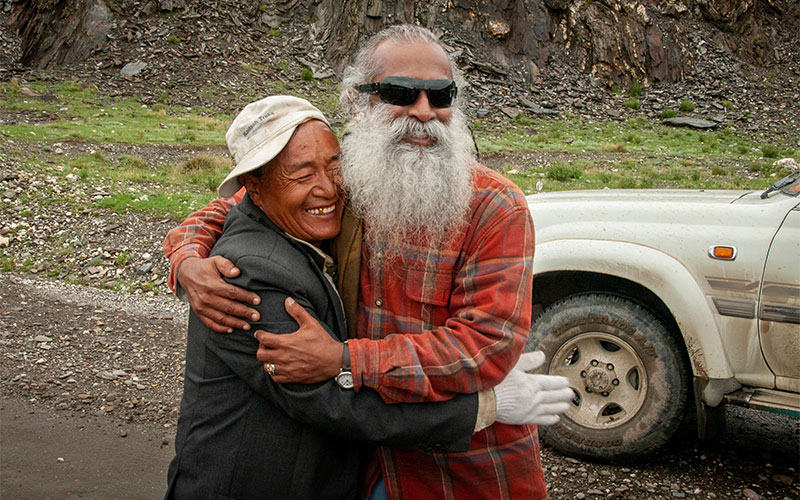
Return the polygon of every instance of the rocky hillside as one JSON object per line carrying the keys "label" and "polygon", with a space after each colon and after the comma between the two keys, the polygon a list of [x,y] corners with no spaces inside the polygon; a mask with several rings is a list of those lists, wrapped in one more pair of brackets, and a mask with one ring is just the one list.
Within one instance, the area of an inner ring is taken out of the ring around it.
{"label": "rocky hillside", "polygon": [[[381,26],[402,20],[430,25],[440,34],[470,82],[468,107],[479,116],[497,120],[518,114],[576,114],[599,119],[621,119],[641,112],[657,120],[664,110],[676,110],[683,99],[695,104],[694,116],[713,119],[747,133],[797,143],[800,109],[800,6],[795,0],[600,0],[596,1],[520,0],[513,2],[391,2],[378,0],[346,2],[331,0],[236,2],[229,0],[160,0],[93,3],[89,15],[76,20],[61,1],[2,0],[0,18],[0,79],[77,78],[111,96],[136,96],[146,101],[235,111],[262,94],[289,91],[331,101],[330,85],[360,39]],[[638,90],[639,110],[625,108],[626,91]],[[59,51],[58,41],[71,48],[83,48],[83,55]],[[67,36],[59,38],[53,34],[66,25]],[[34,52],[29,40],[39,40],[39,52]]]}

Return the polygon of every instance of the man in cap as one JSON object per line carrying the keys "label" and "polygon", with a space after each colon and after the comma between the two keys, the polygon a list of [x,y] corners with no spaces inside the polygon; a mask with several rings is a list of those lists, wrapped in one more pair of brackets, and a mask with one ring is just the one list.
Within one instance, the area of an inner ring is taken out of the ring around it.
{"label": "man in cap", "polygon": [[[293,304],[286,307],[301,326],[296,334],[278,336],[260,332],[259,359],[273,367],[275,381],[313,382],[341,373],[351,373],[353,389],[372,388],[388,402],[438,401],[496,386],[518,361],[531,323],[533,227],[523,194],[509,181],[475,161],[465,115],[453,105],[457,92],[455,71],[443,47],[428,29],[411,26],[395,26],[378,33],[364,46],[343,79],[342,102],[351,114],[349,133],[343,141],[341,171],[355,225],[346,218],[336,243],[340,288],[353,337],[341,352],[322,341],[319,326]],[[382,447],[377,450],[367,475],[368,491],[381,491],[384,483],[389,498],[546,498],[536,427],[494,424],[474,435],[467,454]],[[202,211],[168,236],[164,246],[172,262],[172,271],[193,302],[200,303],[209,326],[218,330],[249,327],[241,318],[252,319],[254,312],[239,302],[254,303],[255,298],[243,291],[220,285],[216,274],[236,274],[230,262],[205,260],[204,248],[213,245],[214,224],[237,199],[233,198]],[[551,401],[565,403],[572,393],[563,386],[551,392],[544,384],[537,393],[558,395]],[[555,423],[558,411],[542,414],[539,423]],[[528,368],[544,362],[537,358]]]}

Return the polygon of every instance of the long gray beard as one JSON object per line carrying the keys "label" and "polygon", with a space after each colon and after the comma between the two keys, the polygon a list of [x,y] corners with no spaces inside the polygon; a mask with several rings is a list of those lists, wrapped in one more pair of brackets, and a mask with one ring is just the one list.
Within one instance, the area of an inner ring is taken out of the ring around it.
{"label": "long gray beard", "polygon": [[[471,136],[466,126],[466,120],[461,110],[455,109],[447,126],[435,119],[424,123],[412,118],[392,118],[385,105],[379,104],[368,108],[351,121],[348,135],[343,139],[341,167],[344,184],[348,190],[351,207],[365,222],[367,241],[372,243],[376,250],[399,256],[411,242],[431,248],[437,248],[458,234],[467,222],[472,193],[472,175],[476,164]],[[424,133],[435,139],[435,144],[428,147],[414,146],[401,141],[404,137]]]}

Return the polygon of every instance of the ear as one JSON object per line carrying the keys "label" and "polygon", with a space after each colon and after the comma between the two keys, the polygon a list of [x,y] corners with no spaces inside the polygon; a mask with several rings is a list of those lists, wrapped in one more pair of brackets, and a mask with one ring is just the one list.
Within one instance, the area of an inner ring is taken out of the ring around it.
{"label": "ear", "polygon": [[244,186],[251,199],[258,199],[260,192],[260,184],[253,176],[248,173],[244,173],[246,174],[241,174],[238,178],[239,182]]}

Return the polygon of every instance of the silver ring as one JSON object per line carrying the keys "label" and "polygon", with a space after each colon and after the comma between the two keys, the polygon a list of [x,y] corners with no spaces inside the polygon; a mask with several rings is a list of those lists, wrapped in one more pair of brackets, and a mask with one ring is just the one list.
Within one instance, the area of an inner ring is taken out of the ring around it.
{"label": "silver ring", "polygon": [[267,363],[266,365],[266,369],[267,373],[271,376],[274,376],[275,372],[275,365],[272,363]]}

